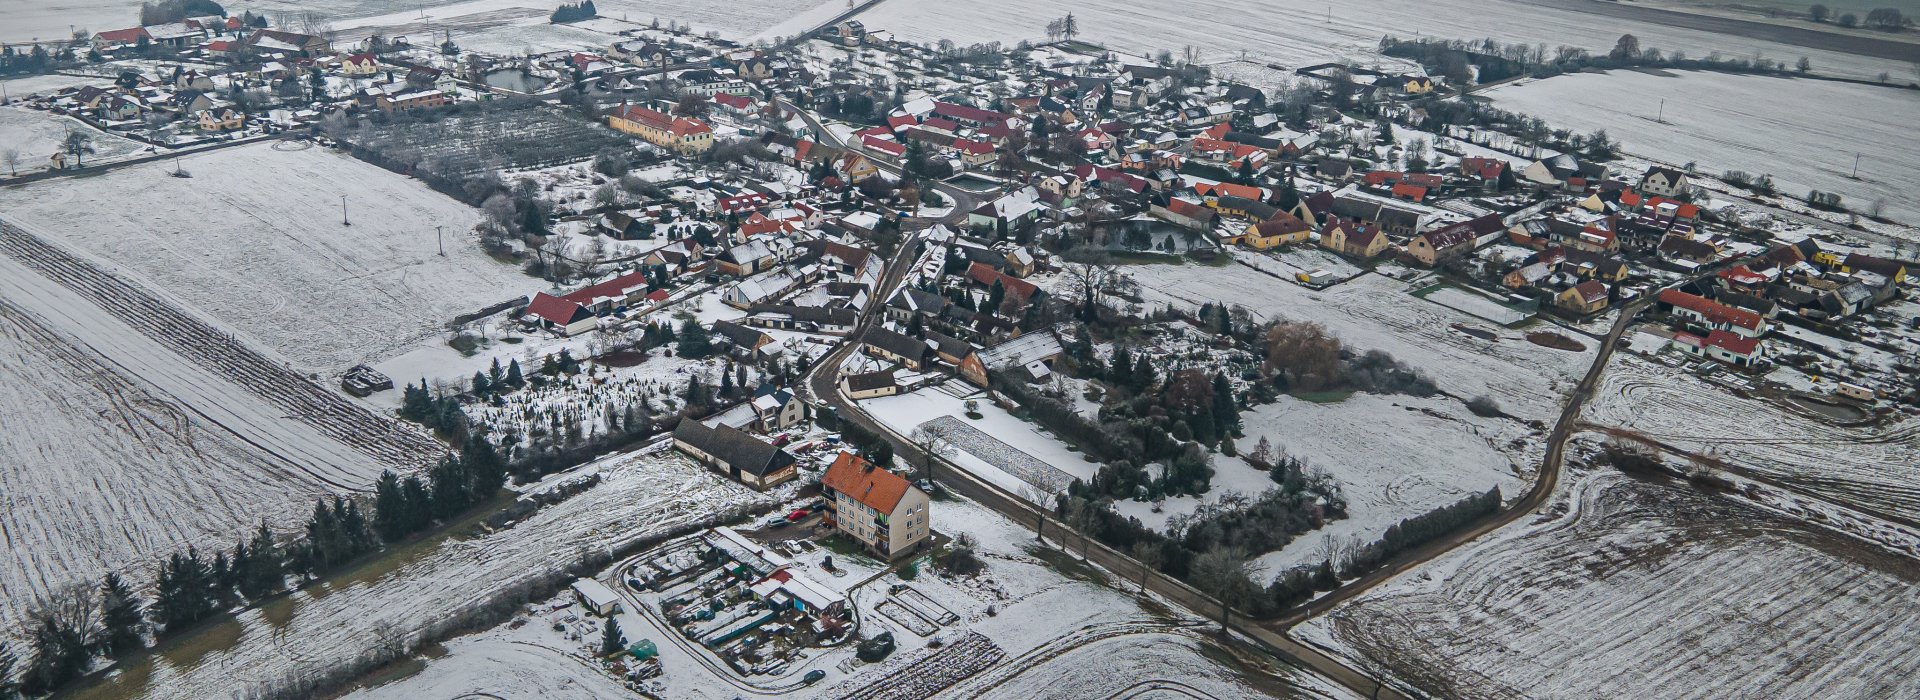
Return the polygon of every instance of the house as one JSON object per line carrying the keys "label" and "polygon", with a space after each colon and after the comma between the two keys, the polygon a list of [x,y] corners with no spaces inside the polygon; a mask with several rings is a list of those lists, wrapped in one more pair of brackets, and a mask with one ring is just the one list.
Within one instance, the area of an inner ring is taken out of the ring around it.
{"label": "house", "polygon": [[762,348],[774,342],[773,338],[762,331],[729,321],[715,320],[711,328],[712,334],[726,339],[735,349],[737,354],[750,358]]}
{"label": "house", "polygon": [[862,351],[873,357],[900,364],[911,370],[922,370],[932,361],[933,351],[926,341],[899,333],[889,329],[876,327],[869,330],[863,339]]}
{"label": "house", "polygon": [[267,29],[259,29],[247,34],[241,43],[257,54],[268,54],[285,55],[302,54],[310,56],[323,54],[331,50],[330,40],[317,36]]}
{"label": "house", "polygon": [[1671,346],[1687,354],[1709,358],[1738,367],[1752,367],[1764,360],[1764,350],[1762,342],[1757,338],[1747,337],[1721,330],[1712,330],[1704,337],[1692,333],[1676,332],[1670,342]]}
{"label": "house", "polygon": [[1587,280],[1566,289],[1556,296],[1555,301],[1560,308],[1579,315],[1589,315],[1603,310],[1608,306],[1610,290],[1608,286],[1595,280]]}
{"label": "house", "polygon": [[713,133],[711,127],[696,119],[672,116],[640,106],[628,105],[616,108],[608,116],[609,128],[636,135],[656,145],[676,151],[683,155],[704,153],[713,147]]}
{"label": "house", "polygon": [[140,45],[143,40],[151,44],[152,38],[145,28],[135,27],[135,28],[105,31],[94,34],[91,39],[92,46],[95,50],[103,52],[110,52],[120,48]]}
{"label": "house", "polygon": [[1664,259],[1689,263],[1695,265],[1704,264],[1718,257],[1721,253],[1719,246],[1709,242],[1694,240],[1682,236],[1669,234],[1663,237],[1657,247],[1658,254]]}
{"label": "house", "polygon": [[1895,285],[1904,283],[1908,274],[1908,268],[1905,262],[1853,252],[1846,255],[1836,267],[1840,272],[1849,273],[1860,271],[1870,272],[1879,275]]}
{"label": "house", "polygon": [[1488,188],[1495,188],[1502,174],[1506,172],[1508,165],[1506,161],[1496,158],[1472,157],[1461,158],[1459,165],[1459,173],[1468,178],[1479,181],[1484,186]]}
{"label": "house", "polygon": [[571,584],[570,589],[583,608],[596,615],[604,617],[613,615],[622,611],[620,599],[611,589],[598,581],[588,578],[582,578]]}
{"label": "house", "polygon": [[807,418],[806,403],[796,398],[791,391],[766,384],[756,390],[756,396],[750,403],[754,411],[759,429],[765,432],[783,430],[799,424]]}
{"label": "house", "polygon": [[1337,217],[1329,220],[1322,228],[1320,234],[1320,246],[1346,256],[1362,259],[1370,259],[1386,251],[1389,243],[1386,237],[1377,226],[1350,219],[1342,219]]}
{"label": "house", "polygon": [[1407,252],[1422,264],[1431,267],[1473,250],[1477,237],[1474,229],[1469,222],[1462,222],[1417,235],[1408,243]]}
{"label": "house", "polygon": [[890,369],[884,371],[845,375],[841,379],[841,389],[850,399],[857,400],[896,395],[899,388],[894,377],[894,370]]}
{"label": "house", "polygon": [[394,94],[382,93],[375,95],[375,104],[378,109],[386,112],[407,111],[417,109],[445,106],[451,102],[449,95],[436,89],[427,89],[423,90],[407,90]]}
{"label": "house", "polygon": [[762,441],[747,433],[723,424],[712,428],[692,418],[683,418],[673,433],[674,446],[714,470],[752,488],[764,490],[794,478],[797,474],[794,457],[783,449]]}
{"label": "house", "polygon": [[1657,165],[1649,168],[1643,175],[1642,179],[1636,189],[1647,194],[1665,197],[1672,197],[1684,195],[1689,191],[1691,184],[1686,173],[1675,169]]}
{"label": "house", "polygon": [[865,39],[866,31],[864,24],[857,20],[848,20],[835,25],[828,30],[834,38],[838,39],[845,46],[857,46]]}
{"label": "house", "polygon": [[990,372],[1014,375],[1025,381],[1040,381],[1050,376],[1053,365],[1064,353],[1064,349],[1053,329],[1047,329],[1027,333],[1000,343],[981,351],[979,359]]}
{"label": "house", "polygon": [[221,107],[200,112],[197,118],[197,124],[200,129],[206,131],[229,131],[244,128],[244,115],[230,107]]}
{"label": "house", "polygon": [[[982,262],[972,262],[969,267],[966,274],[969,280],[989,290],[997,285],[1003,288],[1005,303],[1017,308],[1024,307],[1037,296],[1045,293],[1032,283],[1005,273],[993,266]],[[987,313],[994,313],[997,309],[981,309]]]}
{"label": "house", "polygon": [[341,64],[341,74],[350,77],[368,76],[377,74],[380,70],[377,58],[372,53],[360,53],[347,56]]}
{"label": "house", "polygon": [[1310,237],[1310,228],[1306,222],[1286,212],[1276,212],[1270,218],[1250,225],[1240,239],[1240,243],[1257,250],[1265,250],[1280,246],[1306,242]]}
{"label": "house", "polygon": [[1207,232],[1213,229],[1219,214],[1213,210],[1198,203],[1178,198],[1172,198],[1164,205],[1154,204],[1148,212],[1153,216],[1185,228],[1201,232]]}
{"label": "house", "polygon": [[1767,331],[1767,321],[1759,314],[1720,303],[1716,301],[1670,288],[1662,290],[1657,298],[1660,306],[1667,309],[1676,317],[1686,321],[1691,325],[1710,330],[1725,331],[1744,338],[1757,338]]}
{"label": "house", "polygon": [[926,493],[908,483],[906,479],[880,468],[849,452],[842,452],[822,476],[821,491],[827,502],[826,517],[834,528],[860,543],[869,551],[885,561],[918,551],[928,542],[930,531],[930,500]]}

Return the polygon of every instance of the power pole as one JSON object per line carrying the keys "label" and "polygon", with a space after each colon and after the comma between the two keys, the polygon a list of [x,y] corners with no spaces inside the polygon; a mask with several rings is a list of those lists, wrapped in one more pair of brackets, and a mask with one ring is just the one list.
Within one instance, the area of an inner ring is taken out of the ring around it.
{"label": "power pole", "polygon": [[1661,98],[1659,105],[1659,110],[1657,115],[1656,122],[1660,123],[1664,123],[1664,98]]}
{"label": "power pole", "polygon": [[441,257],[445,257],[443,237],[442,236],[443,225],[436,225],[436,238],[439,249],[439,254]]}
{"label": "power pole", "polygon": [[1850,178],[1858,180],[1858,168],[1862,155],[1860,152],[1856,152],[1856,157]]}
{"label": "power pole", "polygon": [[342,211],[343,221],[342,219],[343,226],[351,226],[349,219],[348,221],[346,203],[347,199],[347,195],[342,195],[341,198]]}

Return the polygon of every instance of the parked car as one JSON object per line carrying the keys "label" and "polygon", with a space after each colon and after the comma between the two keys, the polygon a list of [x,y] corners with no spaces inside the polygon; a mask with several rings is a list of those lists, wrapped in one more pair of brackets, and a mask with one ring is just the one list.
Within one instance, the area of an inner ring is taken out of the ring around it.
{"label": "parked car", "polygon": [[805,684],[810,685],[819,681],[825,678],[826,674],[824,670],[814,669],[803,676],[802,681]]}
{"label": "parked car", "polygon": [[770,516],[767,520],[763,522],[763,527],[775,527],[787,524],[788,520],[786,516],[775,514],[777,515]]}
{"label": "parked car", "polygon": [[812,511],[804,508],[794,510],[785,516],[786,520],[790,522],[798,522],[805,519],[812,514]]}

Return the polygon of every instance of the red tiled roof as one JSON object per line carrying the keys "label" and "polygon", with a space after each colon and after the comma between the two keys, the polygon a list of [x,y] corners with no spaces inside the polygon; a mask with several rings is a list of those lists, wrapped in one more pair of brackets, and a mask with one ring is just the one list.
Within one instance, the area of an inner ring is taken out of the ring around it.
{"label": "red tiled roof", "polygon": [[1497,179],[1506,168],[1506,162],[1493,158],[1468,157],[1462,159],[1460,165],[1463,172],[1483,180],[1490,180]]}
{"label": "red tiled roof", "polygon": [[902,156],[906,151],[905,146],[899,142],[879,138],[872,135],[868,135],[863,138],[863,146],[869,149],[883,152],[896,157]]}
{"label": "red tiled roof", "polygon": [[854,454],[842,451],[822,477],[821,483],[823,487],[844,494],[880,513],[889,515],[912,486],[905,479],[886,470],[876,467]]}
{"label": "red tiled roof", "polygon": [[1421,202],[1427,194],[1428,188],[1423,186],[1404,183],[1400,184],[1395,184],[1392,188],[1392,194],[1397,197],[1404,197],[1415,202]]}
{"label": "red tiled roof", "polygon": [[988,124],[1004,124],[1014,118],[1010,115],[993,111],[962,105],[944,102],[935,102],[933,113],[943,117],[947,117],[962,121],[970,121]]}
{"label": "red tiled roof", "polygon": [[539,292],[533,298],[526,310],[526,314],[538,317],[559,325],[567,325],[590,313],[579,304],[571,300]]}
{"label": "red tiled roof", "polygon": [[116,42],[136,43],[138,39],[143,37],[151,39],[151,35],[142,27],[99,32],[94,35],[97,39]]}
{"label": "red tiled roof", "polygon": [[727,93],[716,93],[712,98],[714,102],[732,109],[743,111],[750,109],[754,103],[752,99],[744,96]]}
{"label": "red tiled roof", "polygon": [[984,286],[991,287],[996,281],[1000,283],[1008,297],[1022,303],[1031,298],[1038,288],[1030,282],[1007,275],[984,263],[975,262],[970,265],[967,274],[969,279]]}
{"label": "red tiled roof", "polygon": [[616,110],[614,116],[666,131],[677,137],[710,132],[711,128],[699,120],[681,117],[675,117],[647,108],[628,104]]}
{"label": "red tiled roof", "polygon": [[583,305],[590,304],[600,299],[607,298],[625,297],[632,289],[644,288],[649,284],[644,271],[635,271],[567,294],[559,298]]}
{"label": "red tiled roof", "polygon": [[1583,302],[1592,303],[1605,299],[1608,294],[1608,288],[1604,284],[1594,280],[1588,280],[1577,285],[1572,289],[1579,295]]}
{"label": "red tiled roof", "polygon": [[1203,196],[1234,196],[1257,201],[1264,201],[1265,197],[1264,191],[1256,187],[1224,183],[1209,184],[1205,183],[1195,183],[1194,188],[1195,192]]}
{"label": "red tiled roof", "polygon": [[1706,338],[1706,345],[1710,347],[1717,347],[1744,357],[1751,357],[1758,348],[1760,343],[1759,338],[1747,338],[1722,330],[1712,330]]}
{"label": "red tiled roof", "polygon": [[917,123],[913,117],[909,115],[888,116],[887,123],[890,129],[897,131]]}
{"label": "red tiled roof", "polygon": [[1748,329],[1758,329],[1764,319],[1756,313],[1722,304],[1718,302],[1674,289],[1664,289],[1659,295],[1658,300],[1662,303],[1696,312],[1712,323],[1730,325]]}

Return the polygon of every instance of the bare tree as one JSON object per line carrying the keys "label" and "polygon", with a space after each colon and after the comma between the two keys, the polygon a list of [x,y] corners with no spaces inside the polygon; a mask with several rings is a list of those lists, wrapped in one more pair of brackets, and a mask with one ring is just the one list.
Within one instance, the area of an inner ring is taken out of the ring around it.
{"label": "bare tree", "polygon": [[1131,551],[1132,557],[1141,565],[1140,578],[1140,587],[1142,595],[1146,594],[1148,578],[1155,569],[1163,563],[1164,556],[1159,546],[1146,540],[1141,540],[1134,543]]}
{"label": "bare tree", "polygon": [[1197,556],[1191,566],[1191,577],[1196,586],[1215,598],[1221,607],[1221,630],[1224,635],[1229,628],[1232,608],[1250,603],[1260,593],[1260,587],[1253,578],[1262,570],[1239,549],[1222,546]]}
{"label": "bare tree", "polygon": [[953,444],[949,430],[945,426],[933,425],[921,425],[913,430],[909,436],[909,440],[921,453],[923,469],[923,478],[932,481],[934,464],[939,459],[949,459],[957,453],[957,447]]}
{"label": "bare tree", "polygon": [[1102,302],[1112,285],[1120,275],[1118,267],[1106,253],[1098,251],[1078,252],[1068,254],[1064,269],[1067,276],[1082,305],[1082,312],[1090,317]]}
{"label": "bare tree", "polygon": [[1036,538],[1043,542],[1047,515],[1053,501],[1053,496],[1047,492],[1030,484],[1023,483],[1019,490],[1020,497],[1032,504],[1035,510],[1036,521]]}
{"label": "bare tree", "polygon": [[10,147],[0,151],[0,161],[4,161],[10,172],[10,177],[14,177],[18,175],[17,168],[22,159],[22,155],[18,148]]}

